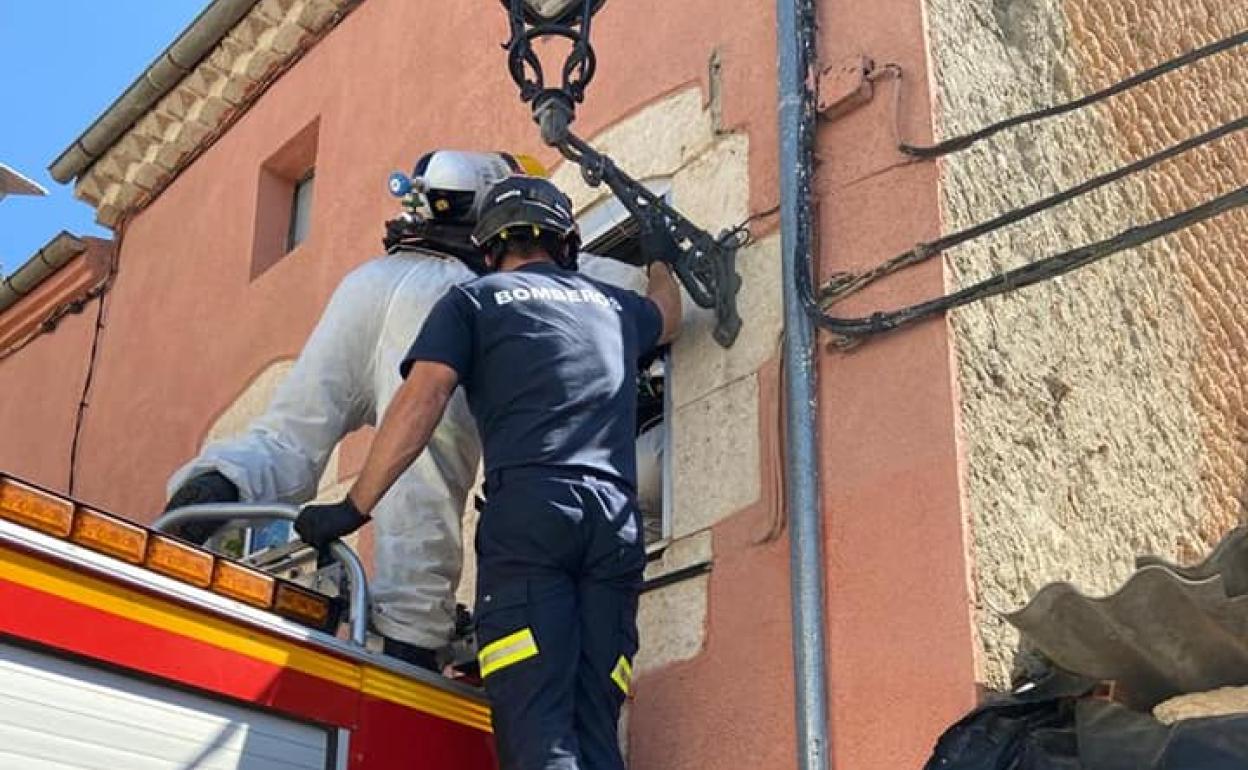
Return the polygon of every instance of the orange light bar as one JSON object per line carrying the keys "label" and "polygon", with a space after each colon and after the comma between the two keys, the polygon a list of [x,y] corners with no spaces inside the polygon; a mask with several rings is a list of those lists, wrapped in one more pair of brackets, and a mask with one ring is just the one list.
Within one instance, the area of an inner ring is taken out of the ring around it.
{"label": "orange light bar", "polygon": [[70,539],[76,543],[138,565],[143,562],[147,543],[147,532],[142,528],[90,509],[80,508],[74,522]]}
{"label": "orange light bar", "polygon": [[201,588],[208,588],[212,581],[214,562],[213,556],[172,539],[155,534],[150,540],[146,558],[146,566],[153,570],[186,582]]}
{"label": "orange light bar", "polygon": [[221,559],[218,559],[212,583],[212,591],[267,610],[272,603],[276,582],[274,578],[264,574]]}
{"label": "orange light bar", "polygon": [[291,619],[311,624],[319,628],[324,628],[329,621],[331,600],[327,597],[286,582],[279,582],[277,586],[273,610],[279,614]]}
{"label": "orange light bar", "polygon": [[58,498],[8,478],[0,477],[0,517],[61,538],[67,537],[72,529],[74,514],[74,504]]}

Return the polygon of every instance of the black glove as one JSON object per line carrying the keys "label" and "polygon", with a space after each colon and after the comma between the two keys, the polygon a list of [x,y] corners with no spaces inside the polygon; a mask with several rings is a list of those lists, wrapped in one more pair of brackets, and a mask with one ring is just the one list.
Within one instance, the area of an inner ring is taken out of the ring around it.
{"label": "black glove", "polygon": [[332,542],[355,531],[370,521],[371,517],[362,514],[348,497],[339,502],[332,504],[312,504],[304,507],[295,521],[294,527],[301,540],[319,550],[323,550]]}
{"label": "black glove", "polygon": [[[221,473],[213,471],[189,479],[173,494],[166,506],[165,511],[192,505],[220,502],[238,502],[240,495],[237,486]],[[182,525],[174,534],[197,544],[202,544],[228,523],[224,521],[193,521]]]}

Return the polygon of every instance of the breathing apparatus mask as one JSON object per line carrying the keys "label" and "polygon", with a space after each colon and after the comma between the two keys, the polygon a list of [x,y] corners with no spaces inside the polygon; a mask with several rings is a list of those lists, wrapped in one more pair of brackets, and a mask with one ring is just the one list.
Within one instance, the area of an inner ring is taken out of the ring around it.
{"label": "breathing apparatus mask", "polygon": [[421,157],[410,177],[402,172],[394,172],[389,179],[389,191],[401,201],[403,211],[399,216],[387,222],[383,244],[387,253],[413,249],[422,249],[454,256],[480,275],[486,270],[481,253],[470,241],[480,199],[497,181],[518,173],[545,174],[545,169],[533,158],[500,152],[484,153],[449,150],[436,150]]}

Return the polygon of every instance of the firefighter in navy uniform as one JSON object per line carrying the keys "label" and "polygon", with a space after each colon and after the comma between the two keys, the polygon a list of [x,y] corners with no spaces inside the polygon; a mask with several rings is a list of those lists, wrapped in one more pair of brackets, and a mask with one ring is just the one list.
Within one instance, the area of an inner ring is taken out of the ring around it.
{"label": "firefighter in navy uniform", "polygon": [[616,729],[621,705],[628,694],[637,642],[636,613],[645,555],[636,495],[635,429],[637,360],[674,337],[680,322],[680,293],[665,264],[652,263],[647,298],[588,278],[574,271],[578,235],[568,199],[546,180],[515,176],[496,185],[487,196],[473,235],[493,273],[449,290],[432,311],[402,366],[406,379],[384,419],[361,474],[344,502],[305,508],[297,528],[312,526],[348,531],[363,525],[376,501],[421,451],[451,394],[462,384],[484,445],[487,499],[477,534],[478,571],[477,617],[480,666],[491,705],[502,770],[623,770]]}

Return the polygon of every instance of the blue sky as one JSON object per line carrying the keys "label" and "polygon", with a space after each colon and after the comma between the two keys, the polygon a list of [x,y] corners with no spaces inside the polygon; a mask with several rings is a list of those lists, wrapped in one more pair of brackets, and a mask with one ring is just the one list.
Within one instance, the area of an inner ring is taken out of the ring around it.
{"label": "blue sky", "polygon": [[0,202],[0,274],[9,274],[61,229],[79,234],[108,236],[108,231],[94,224],[92,209],[73,198],[71,186],[54,183],[46,167],[162,52],[208,3],[201,0],[0,0],[0,161],[46,187],[48,197],[9,196]]}

